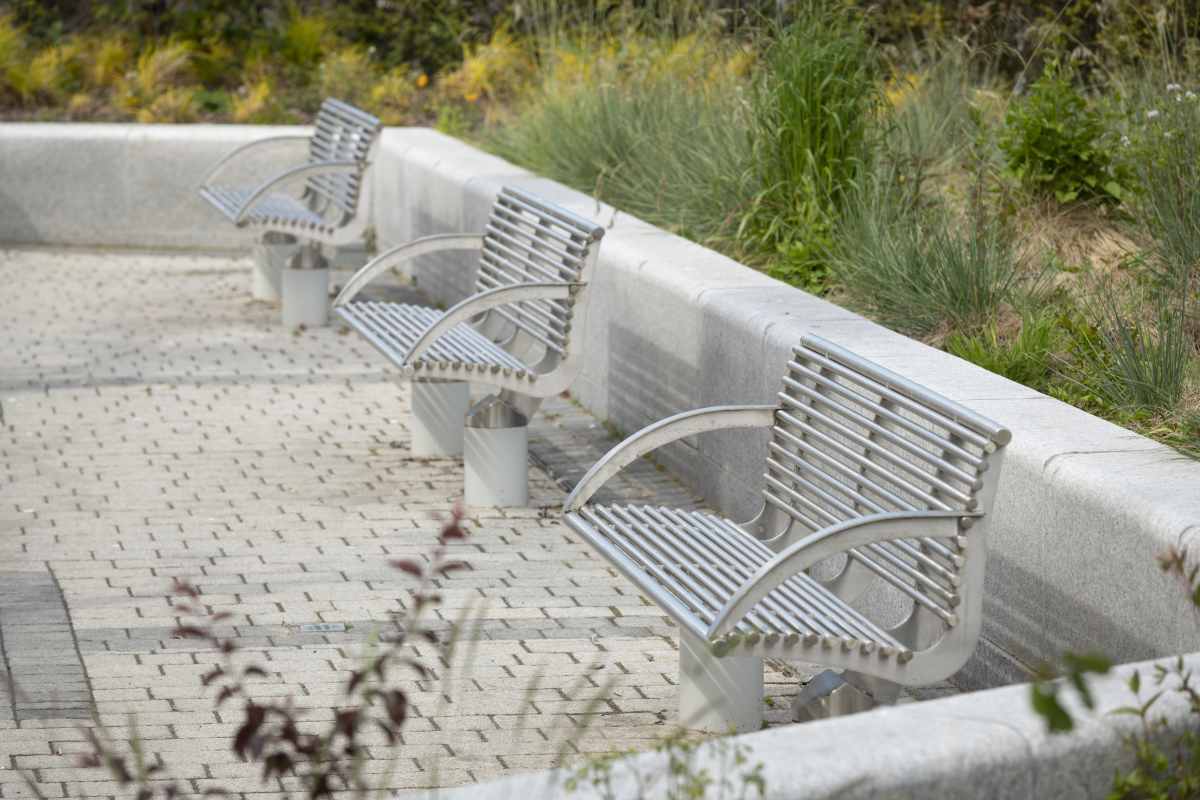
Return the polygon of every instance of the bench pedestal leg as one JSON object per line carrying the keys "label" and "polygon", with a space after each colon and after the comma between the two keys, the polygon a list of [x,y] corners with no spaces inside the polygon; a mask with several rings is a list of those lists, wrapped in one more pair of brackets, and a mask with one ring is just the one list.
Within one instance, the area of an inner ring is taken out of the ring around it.
{"label": "bench pedestal leg", "polygon": [[251,271],[251,294],[253,299],[273,303],[280,303],[282,296],[282,273],[298,247],[296,237],[287,234],[268,232],[252,248],[253,265]]}
{"label": "bench pedestal leg", "polygon": [[419,457],[456,457],[462,455],[464,447],[464,421],[470,405],[469,384],[457,381],[422,380],[412,382],[411,446],[411,455]]}
{"label": "bench pedestal leg", "polygon": [[306,242],[295,254],[283,272],[282,289],[282,315],[284,327],[290,331],[302,325],[306,327],[322,327],[328,323],[329,295],[329,274],[328,263],[321,253],[319,245]]}
{"label": "bench pedestal leg", "polygon": [[726,656],[718,659],[712,655],[708,643],[682,630],[680,634],[679,724],[684,728],[720,734],[753,732],[761,729],[763,720],[764,665],[761,656]]}
{"label": "bench pedestal leg", "polygon": [[495,394],[478,402],[467,414],[463,436],[465,488],[464,497],[466,505],[477,507],[522,507],[528,503],[528,453],[527,418]]}

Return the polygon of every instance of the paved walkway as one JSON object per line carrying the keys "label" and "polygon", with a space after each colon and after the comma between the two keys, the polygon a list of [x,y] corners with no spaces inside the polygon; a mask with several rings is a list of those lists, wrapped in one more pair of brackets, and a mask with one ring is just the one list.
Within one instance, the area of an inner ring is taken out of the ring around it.
{"label": "paved walkway", "polygon": [[[0,797],[32,796],[17,770],[24,769],[46,797],[121,796],[103,770],[76,767],[85,724],[93,711],[119,736],[128,737],[131,713],[149,758],[164,760],[193,793],[220,785],[237,792],[279,792],[230,752],[235,704],[214,711],[211,692],[199,684],[216,655],[195,641],[172,638],[171,578],[190,578],[212,608],[232,611],[228,631],[271,675],[256,685],[259,696],[293,695],[311,720],[331,718],[341,684],[369,638],[407,593],[406,578],[388,566],[388,558],[425,553],[462,483],[460,462],[408,459],[407,397],[366,344],[333,328],[288,335],[275,324],[276,312],[247,300],[247,263],[206,257],[0,250],[0,580],[0,646],[17,692],[0,694]],[[439,666],[434,679],[410,682],[414,711],[398,749],[371,748],[381,773],[396,758],[396,788],[459,784],[552,765],[561,757],[651,746],[673,728],[677,661],[671,626],[560,523],[557,512],[566,486],[610,444],[603,428],[567,400],[556,400],[536,419],[534,460],[556,472],[531,471],[531,509],[471,512],[466,557],[474,569],[456,574],[444,594],[446,624],[468,603],[482,608],[471,668]],[[687,492],[644,463],[616,489],[626,496],[668,495],[669,502],[689,502]],[[790,694],[795,683],[772,671],[769,693]],[[305,632],[312,623],[332,623],[345,631]],[[768,712],[777,721],[787,701],[780,699]]]}

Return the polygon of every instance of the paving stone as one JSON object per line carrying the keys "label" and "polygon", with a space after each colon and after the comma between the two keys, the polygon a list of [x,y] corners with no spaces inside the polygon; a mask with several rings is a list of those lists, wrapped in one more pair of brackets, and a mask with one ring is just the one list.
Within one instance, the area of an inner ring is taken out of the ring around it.
{"label": "paving stone", "polygon": [[[289,335],[278,326],[276,309],[246,300],[247,262],[200,256],[0,250],[0,281],[19,302],[0,317],[0,522],[0,642],[16,694],[0,679],[0,761],[29,770],[45,797],[119,795],[106,773],[75,765],[87,745],[79,726],[97,711],[118,741],[130,740],[129,713],[148,755],[173,765],[190,793],[220,786],[250,797],[279,795],[281,784],[261,785],[256,767],[241,763],[229,749],[240,712],[235,703],[213,710],[214,690],[198,680],[219,658],[207,643],[176,637],[171,579],[192,581],[210,608],[235,614],[220,630],[240,643],[242,663],[257,662],[270,674],[252,685],[260,700],[292,695],[311,726],[328,722],[344,699],[344,683],[374,637],[392,632],[391,613],[403,609],[414,582],[388,565],[388,559],[425,556],[446,513],[461,495],[461,461],[408,457],[408,391],[365,342],[334,327]],[[613,444],[604,427],[566,397],[549,400],[531,424],[530,509],[473,509],[464,523],[473,536],[455,552],[472,566],[447,579],[434,627],[446,633],[466,608],[479,641],[461,644],[451,665],[422,645],[431,674],[394,676],[411,694],[412,714],[397,749],[372,739],[367,770],[399,789],[455,785],[553,765],[560,755],[649,747],[672,730],[676,703],[674,627],[558,520],[564,492]],[[604,488],[601,499],[635,498],[694,508],[700,501],[647,460],[638,461]],[[799,679],[773,667],[767,675],[769,721],[781,723]],[[0,797],[32,796],[12,769],[0,770]],[[344,631],[303,632],[302,624],[343,624]]]}

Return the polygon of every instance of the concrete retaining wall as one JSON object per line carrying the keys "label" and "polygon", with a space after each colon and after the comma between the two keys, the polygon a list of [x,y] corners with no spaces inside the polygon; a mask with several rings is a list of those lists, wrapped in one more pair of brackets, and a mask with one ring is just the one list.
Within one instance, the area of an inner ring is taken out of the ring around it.
{"label": "concrete retaining wall", "polygon": [[[196,196],[196,188],[219,158],[241,144],[267,136],[307,134],[308,128],[275,126],[74,124],[0,124],[0,243],[206,250],[246,250],[253,238],[225,223],[218,213]],[[229,176],[251,182],[277,174],[282,167],[305,157],[303,143],[274,148],[250,168],[239,171],[231,166]]]}
{"label": "concrete retaining wall", "polygon": [[[529,189],[607,225],[588,341],[589,365],[572,391],[585,406],[627,432],[679,410],[713,404],[771,401],[790,349],[805,331],[819,333],[1004,423],[1013,431],[990,549],[984,642],[959,681],[966,687],[992,686],[1021,679],[1029,666],[1068,649],[1099,649],[1124,662],[1200,649],[1194,617],[1183,595],[1159,574],[1153,557],[1170,544],[1186,544],[1200,532],[1200,464],[1182,459],[1167,448],[902,336],[558,185],[431,130],[388,129],[373,166],[373,220],[382,247],[428,233],[479,229],[498,188],[506,182]],[[218,155],[248,139],[278,133],[279,129],[224,126],[19,125],[0,125],[0,242],[215,249],[244,247],[244,240],[194,197],[194,186]],[[662,451],[664,463],[736,519],[754,513],[764,440],[740,434],[703,437]],[[459,297],[471,283],[471,264],[444,259],[421,264],[420,282],[447,303]]]}
{"label": "concrete retaining wall", "polygon": [[[1121,736],[1135,733],[1141,723],[1133,716],[1108,714],[1111,710],[1136,703],[1123,682],[1134,667],[1143,672],[1143,700],[1148,696],[1146,676],[1154,671],[1150,663],[1122,667],[1117,674],[1094,683],[1097,714],[1083,714],[1072,733],[1051,735],[1030,709],[1028,685],[1008,687],[740,736],[702,746],[685,771],[695,776],[706,770],[713,782],[706,797],[760,797],[740,776],[761,763],[767,800],[1050,800],[1099,800],[1108,796],[1116,771],[1132,767],[1131,752]],[[601,789],[584,779],[573,791],[564,785],[573,773],[550,771],[424,795],[441,800],[535,800],[564,797],[582,800],[613,798],[666,798],[669,773],[666,754],[642,753],[613,763],[607,773],[611,782]],[[1166,723],[1159,742],[1195,726],[1194,714],[1179,696],[1169,693],[1155,707]],[[731,764],[736,751],[747,758],[744,767]],[[1200,654],[1188,658],[1188,669],[1200,668]],[[724,792],[717,790],[723,780],[728,782]]]}

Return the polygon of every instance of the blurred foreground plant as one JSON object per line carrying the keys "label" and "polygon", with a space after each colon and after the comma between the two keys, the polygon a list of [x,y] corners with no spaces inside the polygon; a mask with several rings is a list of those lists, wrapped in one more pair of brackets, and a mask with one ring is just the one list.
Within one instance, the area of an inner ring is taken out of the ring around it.
{"label": "blurred foreground plant", "polygon": [[[343,792],[363,798],[388,791],[390,771],[374,777],[366,769],[366,747],[370,737],[381,733],[389,747],[396,747],[409,712],[408,693],[392,683],[401,669],[426,679],[431,673],[416,654],[414,645],[421,641],[452,649],[457,632],[445,641],[424,621],[428,612],[440,603],[439,583],[446,575],[469,565],[448,555],[450,545],[467,537],[461,525],[462,514],[457,508],[442,529],[427,560],[400,559],[388,562],[395,568],[417,579],[418,584],[403,612],[394,612],[393,629],[377,641],[362,666],[352,671],[346,681],[342,703],[325,729],[309,730],[290,696],[266,702],[255,700],[251,680],[268,676],[259,665],[238,666],[236,640],[217,634],[217,627],[231,617],[229,612],[212,612],[195,586],[177,580],[172,590],[178,599],[174,609],[191,620],[178,625],[174,635],[210,643],[222,660],[201,678],[203,685],[216,687],[215,706],[239,700],[244,706],[231,748],[241,758],[262,766],[262,782],[291,777],[299,780],[306,798],[328,798]],[[189,792],[167,777],[168,765],[148,762],[132,721],[129,752],[122,752],[111,733],[101,724],[84,730],[93,751],[80,758],[81,766],[106,768],[118,784],[134,791],[137,800],[180,797]],[[224,789],[209,789],[207,794],[228,795]]]}

